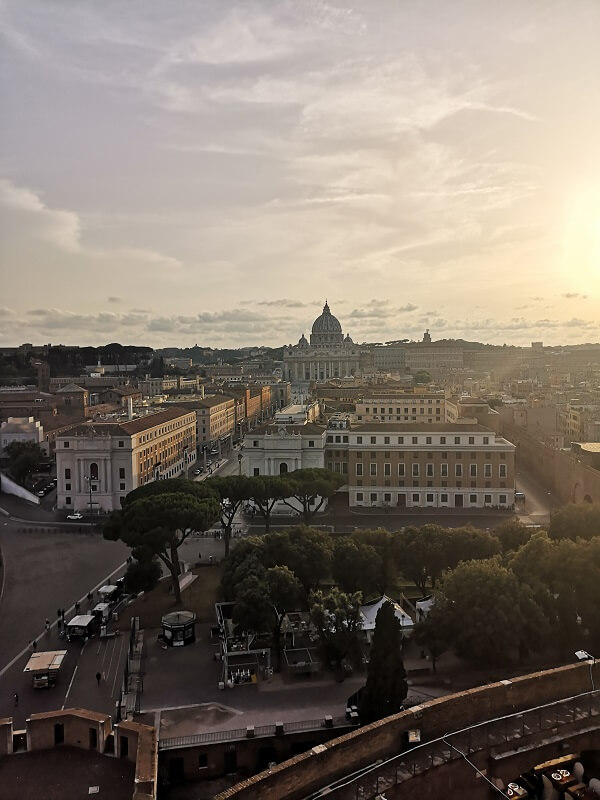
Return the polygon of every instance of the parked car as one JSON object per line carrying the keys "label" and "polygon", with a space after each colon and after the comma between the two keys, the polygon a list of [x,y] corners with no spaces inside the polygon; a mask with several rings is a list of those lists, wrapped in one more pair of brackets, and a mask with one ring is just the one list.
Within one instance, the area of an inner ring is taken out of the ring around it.
{"label": "parked car", "polygon": [[203,473],[204,470],[203,467],[198,467],[200,468],[195,469],[193,474],[197,476]]}
{"label": "parked car", "polygon": [[83,514],[79,512],[74,512],[74,513],[67,515],[67,520],[82,520],[83,518]]}

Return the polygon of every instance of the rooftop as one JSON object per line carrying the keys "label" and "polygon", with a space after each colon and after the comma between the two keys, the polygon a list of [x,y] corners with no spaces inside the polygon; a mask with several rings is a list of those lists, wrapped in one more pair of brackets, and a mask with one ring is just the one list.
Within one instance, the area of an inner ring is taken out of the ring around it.
{"label": "rooftop", "polygon": [[22,753],[0,758],[0,800],[41,800],[71,800],[78,797],[89,797],[91,787],[98,787],[98,791],[91,796],[100,800],[131,800],[134,791],[135,763],[101,755],[94,751],[62,746],[46,750]]}
{"label": "rooftop", "polygon": [[425,423],[413,422],[415,423],[366,423],[352,426],[351,432],[364,432],[383,433],[387,431],[395,432],[424,433],[470,433],[474,432],[481,433],[490,433],[495,435],[493,431],[481,425],[473,423],[450,422],[446,423]]}
{"label": "rooftop", "polygon": [[130,420],[123,414],[114,419],[88,422],[64,434],[65,439],[75,436],[114,436],[123,435],[127,436],[142,432],[179,418],[190,413],[190,409],[174,407],[158,411],[148,409],[146,414]]}

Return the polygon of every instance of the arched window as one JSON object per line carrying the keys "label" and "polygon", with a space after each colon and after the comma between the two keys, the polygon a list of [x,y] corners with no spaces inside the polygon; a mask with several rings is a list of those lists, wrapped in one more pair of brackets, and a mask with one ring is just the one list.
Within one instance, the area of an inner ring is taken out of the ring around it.
{"label": "arched window", "polygon": [[98,480],[98,464],[94,462],[93,461],[90,465],[89,472],[89,476],[91,480]]}
{"label": "arched window", "polygon": [[288,466],[286,462],[282,462],[280,465],[279,471],[280,475],[288,473]]}

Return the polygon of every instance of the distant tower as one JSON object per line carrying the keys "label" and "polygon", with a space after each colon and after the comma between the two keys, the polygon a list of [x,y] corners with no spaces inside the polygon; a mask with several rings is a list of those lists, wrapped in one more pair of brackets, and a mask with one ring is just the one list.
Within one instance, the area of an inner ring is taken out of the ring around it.
{"label": "distant tower", "polygon": [[423,343],[431,343],[431,336],[429,332],[429,329],[427,329],[423,336]]}

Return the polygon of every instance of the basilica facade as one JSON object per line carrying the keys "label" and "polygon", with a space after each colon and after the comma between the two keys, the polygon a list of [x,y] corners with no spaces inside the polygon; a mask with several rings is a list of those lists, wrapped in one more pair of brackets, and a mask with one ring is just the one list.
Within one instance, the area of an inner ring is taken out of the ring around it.
{"label": "basilica facade", "polygon": [[283,355],[285,379],[290,381],[295,391],[307,390],[310,382],[323,382],[337,378],[352,377],[360,373],[362,349],[354,343],[349,334],[344,336],[340,322],[331,312],[326,300],[322,314],[314,321],[309,342],[303,334],[297,344],[284,347]]}

